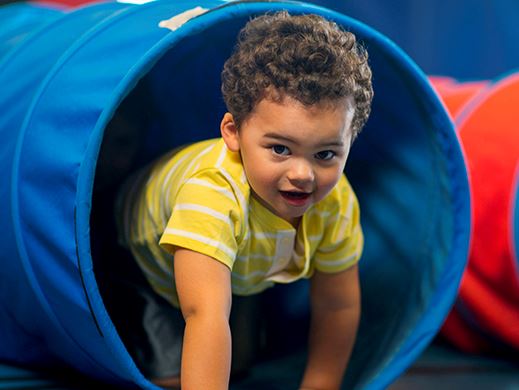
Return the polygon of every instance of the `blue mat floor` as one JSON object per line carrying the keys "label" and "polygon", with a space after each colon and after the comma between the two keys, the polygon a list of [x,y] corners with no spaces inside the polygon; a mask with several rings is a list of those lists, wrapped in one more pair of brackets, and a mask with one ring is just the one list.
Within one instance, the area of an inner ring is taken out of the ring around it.
{"label": "blue mat floor", "polygon": [[482,390],[519,390],[519,355],[512,359],[503,360],[494,358],[467,355],[445,346],[433,344],[421,356],[388,390],[455,390],[459,389]]}
{"label": "blue mat floor", "polygon": [[[515,362],[511,360],[504,360],[466,355],[443,345],[432,344],[405,374],[390,386],[388,390],[455,390],[459,389],[482,390],[519,390],[519,357]],[[98,388],[109,389],[108,385],[98,383],[73,372],[39,372],[0,363],[0,389],[18,390],[27,389],[72,390],[80,390]],[[230,390],[288,390],[297,388],[297,381],[304,363],[304,356],[299,354],[270,361],[257,365],[248,376],[238,381],[234,381]]]}

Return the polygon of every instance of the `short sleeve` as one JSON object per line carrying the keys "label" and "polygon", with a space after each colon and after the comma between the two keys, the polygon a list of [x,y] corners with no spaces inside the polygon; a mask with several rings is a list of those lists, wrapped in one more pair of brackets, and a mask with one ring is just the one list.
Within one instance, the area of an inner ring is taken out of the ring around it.
{"label": "short sleeve", "polygon": [[192,250],[209,256],[221,262],[232,269],[241,238],[243,225],[243,205],[239,205],[238,199],[232,186],[218,170],[211,169],[200,172],[185,181],[174,198],[172,212],[164,232],[160,239],[160,246],[173,253],[175,247],[180,247]]}
{"label": "short sleeve", "polygon": [[319,271],[327,273],[335,273],[346,269],[358,263],[362,253],[364,241],[363,233],[360,222],[360,213],[358,201],[350,185],[343,175],[330,198],[332,212],[327,220],[325,225],[323,238],[314,256],[314,267]]}

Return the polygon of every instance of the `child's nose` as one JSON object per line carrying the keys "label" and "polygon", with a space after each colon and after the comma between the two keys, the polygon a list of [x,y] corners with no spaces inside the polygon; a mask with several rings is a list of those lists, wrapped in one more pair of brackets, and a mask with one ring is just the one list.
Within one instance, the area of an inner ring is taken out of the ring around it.
{"label": "child's nose", "polygon": [[303,159],[294,160],[287,175],[289,180],[295,184],[305,184],[313,182],[315,178],[312,164],[307,161]]}

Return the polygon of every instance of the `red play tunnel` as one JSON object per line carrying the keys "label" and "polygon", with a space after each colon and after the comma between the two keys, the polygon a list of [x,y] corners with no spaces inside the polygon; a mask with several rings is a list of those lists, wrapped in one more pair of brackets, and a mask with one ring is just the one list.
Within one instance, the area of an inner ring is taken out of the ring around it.
{"label": "red play tunnel", "polygon": [[468,265],[463,278],[457,302],[444,325],[442,333],[450,342],[467,352],[516,353],[519,349],[519,265],[516,249],[519,245],[516,241],[518,221],[517,204],[517,181],[516,174],[519,163],[519,72],[502,79],[495,83],[481,82],[459,83],[452,79],[430,78],[455,121],[466,154],[473,207],[473,232]]}

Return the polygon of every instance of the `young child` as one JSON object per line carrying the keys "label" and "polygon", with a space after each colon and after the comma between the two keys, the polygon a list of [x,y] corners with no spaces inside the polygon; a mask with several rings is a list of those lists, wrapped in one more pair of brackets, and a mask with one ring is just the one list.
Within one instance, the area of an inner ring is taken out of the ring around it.
{"label": "young child", "polygon": [[[278,283],[287,283],[310,277],[311,317],[308,360],[300,389],[339,389],[355,339],[360,313],[360,295],[357,265],[363,246],[357,199],[343,173],[351,144],[368,118],[372,97],[371,75],[366,53],[357,43],[353,34],[343,31],[335,24],[316,15],[294,16],[280,12],[252,19],[240,33],[237,47],[225,64],[222,74],[222,90],[227,108],[220,125],[221,138],[202,141],[175,150],[141,171],[124,186],[119,199],[121,240],[130,250],[155,295],[169,307],[163,317],[182,316],[175,331],[184,337],[176,342],[171,334],[163,339],[157,338],[161,322],[154,328],[143,323],[150,354],[141,354],[140,360],[158,361],[172,369],[167,372],[150,371],[155,383],[168,387],[178,383],[178,369],[183,389],[228,389],[231,365],[231,337],[229,318],[233,297],[256,294]],[[164,350],[163,344],[174,345],[181,359]]]}

